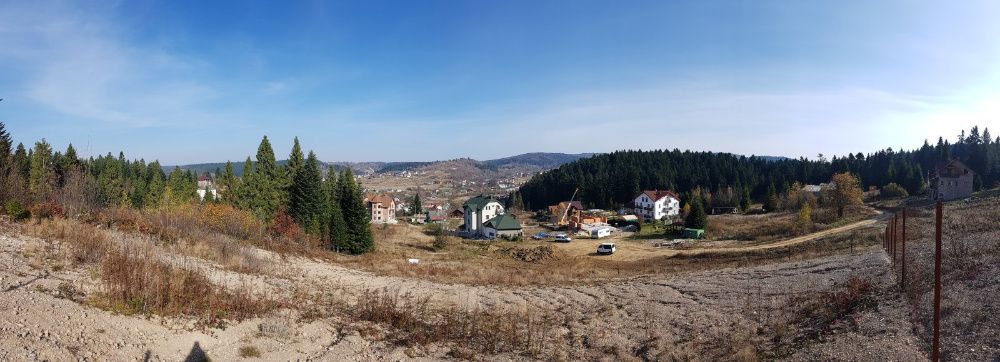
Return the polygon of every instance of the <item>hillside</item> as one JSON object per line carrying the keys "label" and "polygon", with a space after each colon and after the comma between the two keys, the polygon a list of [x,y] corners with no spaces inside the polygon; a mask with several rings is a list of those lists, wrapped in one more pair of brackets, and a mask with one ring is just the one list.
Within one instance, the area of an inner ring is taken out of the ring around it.
{"label": "hillside", "polygon": [[[988,137],[978,137],[978,128],[973,128],[969,136],[954,145],[940,139],[935,147],[926,142],[920,148],[910,151],[887,149],[867,154],[857,153],[825,160],[792,159],[777,157],[749,157],[725,153],[656,150],[652,151],[622,151],[599,155],[565,164],[550,172],[535,176],[520,188],[520,193],[527,207],[538,209],[570,198],[576,188],[580,188],[578,199],[588,206],[602,208],[616,208],[628,202],[642,189],[669,189],[683,194],[699,187],[713,193],[731,188],[735,194],[749,193],[754,200],[763,201],[770,190],[783,191],[796,182],[804,184],[815,184],[829,181],[834,173],[849,172],[858,176],[864,188],[885,186],[894,182],[912,195],[924,194],[926,173],[945,160],[958,159],[975,172],[975,189],[978,190],[1000,184],[1000,142],[990,141]],[[736,206],[729,204],[712,206]]]}
{"label": "hillside", "polygon": [[[342,161],[324,162],[320,165],[324,168],[332,167],[339,170],[349,167],[356,173],[362,174],[400,172],[407,171],[414,171],[425,168],[434,168],[438,166],[449,167],[457,161],[467,164],[484,171],[510,170],[516,172],[533,172],[542,171],[558,167],[563,164],[590,157],[593,153],[574,154],[556,153],[538,153],[523,154],[499,159],[481,161],[469,159],[460,159],[440,161],[420,162],[347,162]],[[199,174],[207,172],[212,173],[225,168],[225,162],[216,162],[173,166],[163,166],[164,172],[169,172],[178,166],[183,170],[190,170]],[[243,161],[233,161],[234,173],[238,176],[242,175]],[[288,160],[282,160],[277,163],[282,166]]]}

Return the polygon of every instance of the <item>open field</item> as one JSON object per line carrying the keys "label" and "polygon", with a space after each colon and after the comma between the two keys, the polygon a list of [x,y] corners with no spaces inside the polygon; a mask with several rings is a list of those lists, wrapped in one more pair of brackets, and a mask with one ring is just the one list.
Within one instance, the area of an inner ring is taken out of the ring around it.
{"label": "open field", "polygon": [[[183,359],[196,349],[215,360],[238,360],[242,358],[324,360],[474,359],[483,360],[811,360],[880,359],[921,360],[927,358],[921,319],[911,325],[910,300],[898,292],[898,281],[880,247],[880,220],[867,220],[772,244],[696,250],[642,249],[642,242],[621,242],[620,253],[608,258],[588,255],[595,240],[576,240],[568,244],[532,241],[487,243],[452,239],[442,251],[432,249],[433,237],[421,227],[406,225],[374,229],[380,250],[361,257],[290,252],[277,253],[223,236],[201,242],[170,242],[135,231],[109,230],[67,219],[5,226],[0,239],[0,307],[0,359],[57,360]],[[139,290],[130,295],[160,298],[161,304],[149,304],[153,299],[118,298],[123,289],[113,287],[121,272],[107,266],[145,264],[169,271],[167,280],[142,271],[153,283],[176,280],[167,291]],[[208,282],[218,304],[201,310],[182,301],[187,294],[201,289]],[[978,350],[977,357],[995,355],[988,333],[962,347]],[[116,264],[113,251],[125,246],[137,257]],[[997,232],[975,220],[967,226],[956,218],[954,226]],[[406,257],[420,258],[419,265],[407,264]],[[962,207],[955,210],[974,210],[987,204]],[[210,245],[231,242],[224,250]]]}

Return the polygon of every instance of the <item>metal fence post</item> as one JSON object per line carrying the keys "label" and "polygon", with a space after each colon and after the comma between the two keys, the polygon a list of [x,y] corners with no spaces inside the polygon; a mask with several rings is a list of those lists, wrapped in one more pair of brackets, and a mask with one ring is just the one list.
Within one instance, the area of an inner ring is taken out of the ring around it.
{"label": "metal fence post", "polygon": [[941,265],[942,243],[942,202],[938,201],[936,208],[935,252],[935,266],[934,296],[933,307],[934,311],[933,330],[932,357],[932,361],[937,362],[940,360],[940,308],[941,286]]}
{"label": "metal fence post", "polygon": [[906,236],[907,214],[907,210],[906,208],[903,209],[902,224],[902,233],[901,266],[901,277],[900,279],[901,289],[905,291],[906,273]]}

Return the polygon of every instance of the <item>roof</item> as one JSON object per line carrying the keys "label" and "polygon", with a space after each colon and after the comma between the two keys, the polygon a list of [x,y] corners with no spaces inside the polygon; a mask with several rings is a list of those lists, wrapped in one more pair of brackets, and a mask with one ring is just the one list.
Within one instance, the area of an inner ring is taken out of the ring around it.
{"label": "roof", "polygon": [[955,158],[949,161],[937,163],[935,170],[936,174],[940,177],[953,178],[962,176],[974,172],[963,163]]}
{"label": "roof", "polygon": [[384,195],[375,195],[367,197],[366,196],[366,201],[370,203],[379,203],[387,206],[392,204],[394,201],[391,197]]}
{"label": "roof", "polygon": [[674,198],[680,201],[680,197],[672,191],[664,190],[644,190],[641,194],[636,196],[635,198],[644,194],[645,195],[655,202],[661,199],[669,196]]}
{"label": "roof", "polygon": [[471,198],[464,203],[462,207],[468,207],[476,211],[481,210],[488,204],[492,202],[498,202],[495,198],[479,195],[481,196],[476,196]]}
{"label": "roof", "polygon": [[483,224],[485,227],[489,227],[498,230],[518,230],[522,229],[520,224],[513,216],[506,214],[501,214],[487,221]]}
{"label": "roof", "polygon": [[565,212],[570,208],[574,208],[577,210],[583,210],[583,206],[581,202],[577,201],[564,201],[555,205],[549,206],[550,213],[555,214],[561,214]]}

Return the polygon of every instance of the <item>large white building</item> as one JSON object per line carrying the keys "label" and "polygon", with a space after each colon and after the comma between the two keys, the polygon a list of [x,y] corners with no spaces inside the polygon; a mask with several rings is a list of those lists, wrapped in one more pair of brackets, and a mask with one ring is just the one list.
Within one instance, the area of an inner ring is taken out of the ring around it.
{"label": "large white building", "polygon": [[464,224],[462,230],[471,236],[484,236],[491,237],[487,233],[485,225],[487,222],[505,213],[504,207],[497,200],[490,197],[480,196],[476,196],[465,202],[463,206],[464,218]]}
{"label": "large white building", "polygon": [[680,199],[676,194],[670,191],[658,190],[647,190],[636,196],[633,202],[635,215],[640,217],[645,221],[661,220],[665,217],[674,217],[680,215]]}

